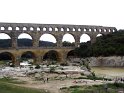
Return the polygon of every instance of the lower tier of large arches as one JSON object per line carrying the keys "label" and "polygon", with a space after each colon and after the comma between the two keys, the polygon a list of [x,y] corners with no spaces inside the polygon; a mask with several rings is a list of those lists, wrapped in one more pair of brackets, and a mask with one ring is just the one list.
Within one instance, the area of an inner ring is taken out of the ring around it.
{"label": "lower tier of large arches", "polygon": [[[69,55],[72,56],[70,53],[73,49],[71,48],[64,48],[58,49],[54,48],[56,49],[53,48],[49,49],[51,48],[47,49],[49,48],[43,49],[44,48],[41,48],[37,49],[14,49],[4,50],[0,50],[0,62],[5,62],[5,64],[9,65],[11,64],[15,66],[19,66],[21,62],[28,61],[29,61],[33,64],[45,64],[47,61],[47,64],[51,64],[56,62],[57,64],[62,63],[64,63],[66,61],[66,57],[67,59]],[[51,62],[53,63],[48,63]]]}

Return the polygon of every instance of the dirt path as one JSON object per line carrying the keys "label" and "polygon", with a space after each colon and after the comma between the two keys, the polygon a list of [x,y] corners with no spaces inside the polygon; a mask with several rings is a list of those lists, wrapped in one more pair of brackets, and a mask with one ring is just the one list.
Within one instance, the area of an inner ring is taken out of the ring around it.
{"label": "dirt path", "polygon": [[68,80],[61,80],[63,81],[59,80],[53,80],[45,83],[41,81],[34,81],[29,78],[21,78],[19,79],[24,80],[28,83],[24,84],[19,84],[19,86],[30,87],[30,88],[45,89],[47,92],[47,90],[51,92],[52,93],[60,93],[60,88],[65,87],[73,86],[74,85],[90,85],[97,84],[101,84],[104,82],[100,81],[96,81],[83,79],[73,80],[72,79]]}

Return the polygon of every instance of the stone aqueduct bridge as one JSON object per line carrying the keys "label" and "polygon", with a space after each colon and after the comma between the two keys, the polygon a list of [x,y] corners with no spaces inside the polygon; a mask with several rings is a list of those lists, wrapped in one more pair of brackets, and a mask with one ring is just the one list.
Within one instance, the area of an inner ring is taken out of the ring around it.
{"label": "stone aqueduct bridge", "polygon": [[[79,25],[72,25],[54,24],[40,24],[22,23],[0,23],[0,33],[4,33],[9,35],[11,38],[12,43],[12,47],[8,49],[0,49],[0,53],[6,52],[11,54],[11,56],[13,63],[17,65],[19,64],[18,60],[21,56],[24,53],[28,51],[29,51],[33,53],[35,57],[35,63],[39,63],[42,62],[43,58],[43,57],[48,51],[53,50],[57,52],[58,56],[58,61],[63,62],[66,58],[68,53],[76,47],[78,47],[79,43],[80,43],[80,39],[81,35],[85,33],[86,34],[90,36],[91,42],[92,43],[94,43],[98,34],[102,34],[105,35],[118,30],[114,27],[109,27],[97,26]],[[57,46],[55,47],[46,47],[48,48],[43,47],[39,47],[39,41],[40,37],[44,34],[49,34],[53,35],[56,39],[57,43]],[[29,48],[23,47],[18,47],[17,42],[18,36],[23,33],[29,34],[32,38],[33,42],[33,46]],[[75,41],[75,47],[63,47],[62,44],[62,40],[63,36],[67,33],[70,34],[74,37]]]}

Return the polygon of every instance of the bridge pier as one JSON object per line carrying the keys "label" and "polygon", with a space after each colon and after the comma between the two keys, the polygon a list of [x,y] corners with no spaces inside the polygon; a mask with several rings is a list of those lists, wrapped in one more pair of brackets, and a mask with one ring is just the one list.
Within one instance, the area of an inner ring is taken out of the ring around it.
{"label": "bridge pier", "polygon": [[17,40],[18,38],[14,36],[13,38],[12,36],[12,47],[13,49],[17,49],[18,47]]}
{"label": "bridge pier", "polygon": [[57,44],[58,49],[59,48],[63,46],[62,43],[62,38],[63,36],[62,35],[58,35],[56,36]]}
{"label": "bridge pier", "polygon": [[32,39],[33,46],[34,48],[38,48],[39,46],[39,36],[33,35],[33,41]]}
{"label": "bridge pier", "polygon": [[37,56],[35,62],[33,63],[38,64],[40,65],[43,61],[43,60],[42,56]]}
{"label": "bridge pier", "polygon": [[13,62],[14,66],[18,67],[16,66],[20,66],[20,61],[21,57],[17,55],[14,55],[14,56]]}
{"label": "bridge pier", "polygon": [[73,36],[75,37],[75,47],[79,47],[80,45],[80,34],[79,36],[77,35]]}
{"label": "bridge pier", "polygon": [[91,35],[90,39],[91,37],[91,44],[95,43],[96,41],[96,36],[98,35],[95,34],[93,35]]}

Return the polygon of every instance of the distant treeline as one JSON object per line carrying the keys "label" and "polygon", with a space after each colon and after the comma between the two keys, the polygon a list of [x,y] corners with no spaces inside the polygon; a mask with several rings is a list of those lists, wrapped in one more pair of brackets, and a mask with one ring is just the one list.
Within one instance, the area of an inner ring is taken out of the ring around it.
{"label": "distant treeline", "polygon": [[[18,39],[17,42],[19,47],[26,47],[24,46],[28,47],[31,47],[33,43],[31,39],[26,39],[28,38],[24,39]],[[0,48],[6,48],[11,47],[12,43],[11,44],[11,39],[0,39]],[[53,47],[57,45],[57,44],[52,42],[46,41],[39,41],[39,46],[46,47],[51,47],[49,46]],[[62,45],[66,47],[67,45],[68,47],[76,45],[74,44],[76,43],[72,43],[65,41],[61,44],[64,44]]]}
{"label": "distant treeline", "polygon": [[123,56],[124,54],[124,30],[119,30],[118,32],[110,33],[112,34],[105,35],[98,37],[97,38],[95,43],[91,45],[90,41],[86,43],[81,43],[79,48],[76,48],[75,51],[74,50],[76,56],[81,57],[87,57],[96,56],[94,57],[101,56],[115,56],[113,55],[118,56]]}
{"label": "distant treeline", "polygon": [[[18,39],[17,42],[19,47],[24,47],[25,46],[29,47],[33,45],[31,44],[33,44],[31,39]],[[11,47],[12,44],[11,39],[0,39],[0,47],[3,48]],[[50,46],[56,46],[56,43],[54,43],[46,41],[39,41],[39,46],[45,46],[43,47]]]}

